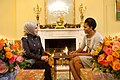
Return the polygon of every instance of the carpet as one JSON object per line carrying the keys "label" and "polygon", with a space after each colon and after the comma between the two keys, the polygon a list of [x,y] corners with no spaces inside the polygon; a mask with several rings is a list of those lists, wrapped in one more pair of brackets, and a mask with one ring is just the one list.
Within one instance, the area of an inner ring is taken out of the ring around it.
{"label": "carpet", "polygon": [[[71,77],[71,79],[69,79],[69,65],[57,65],[56,70],[57,70],[56,75],[57,73],[56,78],[56,80],[74,80],[74,79],[71,72],[70,71]],[[53,80],[54,80],[54,70],[52,74],[53,74],[52,77],[53,75]],[[54,69],[54,68],[53,67],[53,69]]]}

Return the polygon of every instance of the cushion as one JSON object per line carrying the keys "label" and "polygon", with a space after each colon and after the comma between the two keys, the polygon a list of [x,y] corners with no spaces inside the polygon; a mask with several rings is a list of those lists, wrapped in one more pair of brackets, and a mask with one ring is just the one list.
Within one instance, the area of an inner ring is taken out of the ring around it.
{"label": "cushion", "polygon": [[82,79],[83,80],[117,80],[115,79],[114,79],[113,75],[109,73],[104,73],[100,71],[97,71],[93,70],[93,72],[91,68],[83,68],[81,69],[80,70],[80,76]]}
{"label": "cushion", "polygon": [[42,69],[27,69],[23,70],[25,69],[20,69],[18,72],[17,77],[16,75],[16,80],[43,80],[44,78],[44,71],[46,70]]}

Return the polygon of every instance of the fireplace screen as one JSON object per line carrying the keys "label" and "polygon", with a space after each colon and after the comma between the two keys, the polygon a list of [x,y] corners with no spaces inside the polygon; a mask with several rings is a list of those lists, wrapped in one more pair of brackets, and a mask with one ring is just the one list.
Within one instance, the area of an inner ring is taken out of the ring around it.
{"label": "fireplace screen", "polygon": [[66,39],[45,39],[45,50],[51,52],[62,52],[65,47],[67,47],[69,51],[77,50],[76,49],[76,38],[68,38]]}

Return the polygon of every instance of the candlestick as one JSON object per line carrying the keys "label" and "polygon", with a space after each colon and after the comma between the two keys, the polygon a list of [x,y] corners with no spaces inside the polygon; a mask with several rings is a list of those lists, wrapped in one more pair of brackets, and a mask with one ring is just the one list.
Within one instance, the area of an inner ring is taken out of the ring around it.
{"label": "candlestick", "polygon": [[79,23],[83,23],[84,17],[84,12],[86,11],[87,7],[85,7],[87,6],[83,7],[83,3],[82,5],[81,3],[79,9],[81,22]]}
{"label": "candlestick", "polygon": [[39,17],[41,10],[41,9],[37,3],[37,7],[34,7],[33,9],[36,15],[37,24],[39,24]]}

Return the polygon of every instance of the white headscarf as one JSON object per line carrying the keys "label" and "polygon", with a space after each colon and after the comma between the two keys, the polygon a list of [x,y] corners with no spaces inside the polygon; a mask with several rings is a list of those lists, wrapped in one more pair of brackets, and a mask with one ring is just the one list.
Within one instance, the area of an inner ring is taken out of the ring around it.
{"label": "white headscarf", "polygon": [[26,22],[24,26],[24,29],[25,33],[35,35],[34,30],[37,26],[38,25],[34,22]]}

